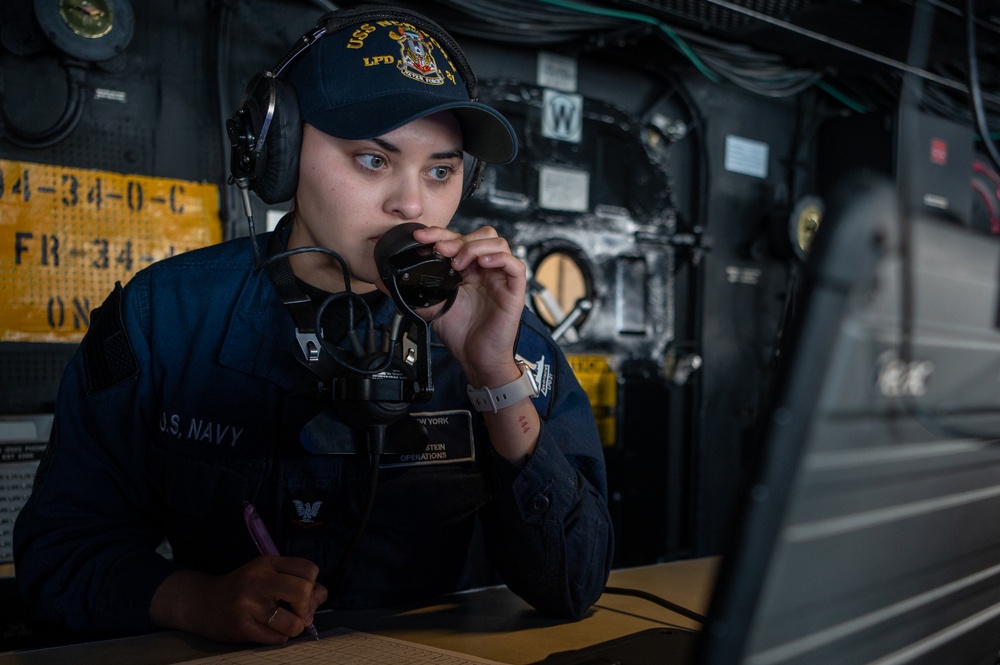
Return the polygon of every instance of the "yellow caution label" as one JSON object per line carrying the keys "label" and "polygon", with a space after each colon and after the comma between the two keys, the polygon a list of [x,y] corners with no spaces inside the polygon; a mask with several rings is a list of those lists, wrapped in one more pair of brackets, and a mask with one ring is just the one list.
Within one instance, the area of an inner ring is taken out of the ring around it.
{"label": "yellow caution label", "polygon": [[88,327],[91,310],[101,304],[116,281],[127,282],[135,272],[160,259],[221,241],[218,188],[213,184],[0,159],[0,341],[45,342],[79,342]]}
{"label": "yellow caution label", "polygon": [[617,374],[613,355],[600,355],[567,354],[567,359],[577,379],[587,394],[593,410],[602,445],[607,446],[614,446],[616,441],[617,387]]}

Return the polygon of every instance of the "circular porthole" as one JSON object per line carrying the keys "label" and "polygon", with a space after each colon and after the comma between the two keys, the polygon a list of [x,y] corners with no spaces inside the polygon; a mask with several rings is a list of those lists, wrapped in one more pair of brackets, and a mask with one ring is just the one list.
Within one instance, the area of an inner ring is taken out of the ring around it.
{"label": "circular porthole", "polygon": [[533,279],[529,289],[532,307],[536,313],[551,329],[556,330],[567,321],[567,317],[575,317],[570,326],[573,332],[566,330],[566,341],[575,341],[575,333],[584,322],[594,299],[593,283],[589,263],[581,249],[569,243],[561,242],[550,244],[534,252],[536,258],[532,266]]}

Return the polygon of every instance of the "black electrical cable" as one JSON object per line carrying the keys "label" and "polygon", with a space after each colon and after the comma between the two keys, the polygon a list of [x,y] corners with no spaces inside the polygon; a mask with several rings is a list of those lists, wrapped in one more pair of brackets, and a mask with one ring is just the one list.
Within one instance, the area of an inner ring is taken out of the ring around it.
{"label": "black electrical cable", "polygon": [[692,620],[703,624],[707,621],[707,617],[665,599],[659,596],[640,590],[630,588],[609,586],[604,589],[605,593],[637,597],[659,605]]}
{"label": "black electrical cable", "polygon": [[816,85],[824,76],[823,71],[794,72],[790,70],[768,74],[748,68],[733,65],[722,58],[699,51],[700,58],[726,80],[750,92],[764,97],[777,98],[794,96]]}
{"label": "black electrical cable", "polygon": [[[950,89],[934,85],[925,90],[924,103],[937,114],[963,124],[968,123],[973,106],[970,102],[970,95],[966,92],[959,93]],[[934,64],[934,71],[948,77],[962,79],[968,79],[968,70],[966,62],[966,56],[964,52],[961,61],[938,62]],[[992,99],[982,98],[983,108],[987,123],[998,120],[997,112],[1000,111],[1000,105]],[[978,89],[983,90],[981,81]],[[995,137],[997,132],[992,132]]]}
{"label": "black electrical cable", "polygon": [[288,258],[295,255],[313,252],[320,253],[330,256],[337,261],[342,271],[345,284],[344,291],[351,292],[350,277],[350,273],[345,261],[338,253],[333,250],[317,246],[304,246],[280,252],[270,256],[258,266],[254,269],[256,273],[265,267],[277,261]]}
{"label": "black electrical cable", "polygon": [[327,0],[312,0],[312,4],[316,5],[318,7],[325,12],[330,12],[334,11],[338,8],[336,4]]}
{"label": "black electrical cable", "polygon": [[[641,30],[641,34],[655,34],[681,53],[709,80],[715,83],[725,80],[752,93],[771,98],[790,97],[816,85],[853,111],[862,112],[867,109],[826,83],[827,71],[801,67],[791,67],[782,57],[757,51],[746,45],[736,46],[701,34],[669,26],[656,16],[657,12],[641,12],[603,6],[579,0],[437,0],[438,18],[452,32],[501,43],[540,46],[578,42],[595,46],[605,45],[610,36],[625,29]],[[409,3],[422,11],[424,7]]]}
{"label": "black electrical cable", "polygon": [[562,41],[568,38],[581,38],[594,31],[611,29],[628,24],[625,20],[583,13],[575,10],[536,2],[468,0],[446,0],[445,4],[461,9],[470,17],[486,18],[496,30],[516,32],[534,38],[546,36],[550,39]]}
{"label": "black electrical cable", "polygon": [[983,144],[987,154],[996,169],[1000,170],[1000,155],[992,138],[987,124],[979,78],[974,9],[974,0],[966,0],[966,17],[969,97],[974,118]]}
{"label": "black electrical cable", "polygon": [[824,78],[825,72],[811,68],[791,67],[781,56],[761,52],[742,44],[735,44],[712,38],[696,32],[675,28],[675,32],[687,42],[695,53],[718,74],[732,83],[753,93],[768,97],[782,97],[793,96],[815,85]]}
{"label": "black electrical cable", "polygon": [[67,102],[60,117],[50,128],[37,132],[24,131],[13,126],[0,105],[0,136],[16,147],[30,149],[43,149],[51,147],[66,139],[77,127],[83,115],[84,105],[83,89],[85,81],[85,70],[81,63],[70,60],[61,62],[67,77]]}
{"label": "black electrical cable", "polygon": [[[502,43],[531,45],[535,46],[561,44],[576,41],[582,41],[594,35],[625,25],[627,22],[583,13],[534,1],[510,0],[439,0],[435,4],[434,15],[450,32]],[[428,12],[427,4],[410,2],[410,6],[422,12]]]}
{"label": "black electrical cable", "polygon": [[[314,312],[315,322],[314,328],[317,332],[317,340],[339,366],[356,374],[372,376],[384,371],[390,366],[393,354],[398,344],[398,333],[395,329],[390,340],[390,347],[383,362],[378,366],[365,370],[343,360],[340,356],[339,349],[331,344],[320,335],[322,317],[325,309],[338,300],[346,299],[348,304],[348,325],[347,334],[349,339],[356,340],[354,325],[354,302],[360,302],[364,308],[369,330],[375,329],[371,310],[367,302],[358,294],[351,291],[350,272],[342,256],[335,251],[316,246],[306,246],[276,253],[262,262],[256,270],[259,271],[271,264],[295,255],[313,252],[325,254],[335,259],[342,270],[345,287],[343,292],[329,295]],[[251,237],[251,243],[256,241]]]}
{"label": "black electrical cable", "polygon": [[[789,202],[793,204],[800,199],[802,186],[799,178],[800,164],[806,157],[806,148],[812,141],[822,124],[829,116],[824,111],[822,102],[817,95],[799,96],[796,115],[796,122],[792,134],[792,144],[789,151],[789,161],[787,183]],[[784,349],[784,340],[789,337],[792,325],[797,320],[803,275],[798,258],[793,255],[788,262],[789,275],[784,300],[771,347],[772,351],[768,368],[775,368]],[[770,391],[765,388],[761,394],[766,396]],[[789,206],[789,214],[794,210],[793,206]],[[766,412],[761,408],[760,413]]]}
{"label": "black electrical cable", "polygon": [[341,556],[336,569],[332,576],[328,590],[331,599],[340,591],[348,564],[357,547],[369,521],[374,505],[379,477],[379,460],[385,444],[385,425],[373,425],[367,431],[370,461],[369,485],[365,502],[358,525],[351,539]]}
{"label": "black electrical cable", "polygon": [[[380,364],[370,369],[363,369],[343,360],[340,356],[341,349],[330,343],[321,335],[317,335],[317,339],[323,348],[338,365],[356,375],[375,376],[389,369],[399,342],[399,324],[402,318],[398,316],[393,320],[393,327],[389,335],[389,345]],[[345,298],[352,300],[356,299],[362,303],[366,311],[370,332],[374,330],[374,325],[370,308],[367,302],[358,294],[351,292],[341,292],[327,297],[315,311],[315,330],[320,332],[323,313],[334,301]],[[349,305],[349,319],[347,337],[353,348],[356,357],[361,358],[365,354],[357,338],[353,322],[353,307]]]}
{"label": "black electrical cable", "polygon": [[[221,142],[221,166],[220,173],[228,173],[228,158],[231,146],[226,129],[227,116],[224,110],[228,105],[228,101],[225,97],[225,91],[228,83],[224,73],[223,63],[228,62],[228,52],[231,19],[233,11],[229,2],[221,2],[219,10],[216,14],[215,65],[215,85],[217,112],[221,122],[221,130],[218,135]],[[255,256],[255,267],[259,262],[259,253],[254,237],[252,239]],[[248,220],[251,225],[252,220]]]}

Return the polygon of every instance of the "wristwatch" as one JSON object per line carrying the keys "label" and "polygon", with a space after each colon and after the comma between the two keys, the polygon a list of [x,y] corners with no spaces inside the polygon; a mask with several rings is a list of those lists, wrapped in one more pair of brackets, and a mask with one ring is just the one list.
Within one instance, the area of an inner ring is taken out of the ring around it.
{"label": "wristwatch", "polygon": [[481,412],[489,411],[494,413],[526,398],[534,398],[538,396],[539,390],[535,377],[527,363],[521,360],[517,360],[517,364],[521,371],[521,376],[513,381],[495,388],[483,387],[477,389],[467,385],[467,393],[474,409]]}

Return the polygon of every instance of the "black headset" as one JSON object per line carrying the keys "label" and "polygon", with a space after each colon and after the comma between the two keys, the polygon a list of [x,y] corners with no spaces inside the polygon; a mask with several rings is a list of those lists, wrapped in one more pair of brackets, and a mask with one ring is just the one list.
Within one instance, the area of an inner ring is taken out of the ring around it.
{"label": "black headset", "polygon": [[[478,97],[476,77],[457,42],[434,21],[414,12],[403,12],[395,8],[376,5],[361,5],[348,10],[335,11],[321,16],[315,28],[301,37],[297,43],[273,68],[256,74],[247,85],[239,110],[225,123],[231,144],[231,159],[230,168],[232,179],[240,188],[253,190],[266,204],[279,203],[293,198],[298,182],[299,159],[302,137],[302,124],[296,92],[292,85],[279,78],[287,66],[322,37],[358,23],[385,20],[407,22],[432,35],[445,49],[465,83],[470,100],[476,101]],[[463,198],[471,196],[482,182],[485,163],[467,153],[463,170]]]}

